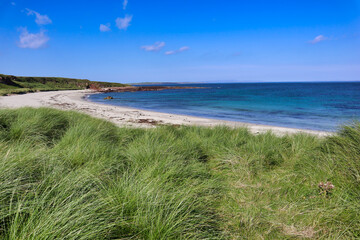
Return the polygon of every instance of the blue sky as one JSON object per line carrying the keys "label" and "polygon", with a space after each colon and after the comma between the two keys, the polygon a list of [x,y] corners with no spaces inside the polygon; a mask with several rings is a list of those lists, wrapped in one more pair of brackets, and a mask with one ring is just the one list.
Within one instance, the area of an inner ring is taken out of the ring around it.
{"label": "blue sky", "polygon": [[14,1],[0,0],[0,73],[25,76],[51,76],[84,78],[92,80],[120,82],[168,81],[179,82],[220,82],[237,81],[242,82],[277,81],[347,81],[360,80],[360,0],[296,0],[292,1],[280,0],[263,1],[257,0],[248,1],[234,0],[177,0],[147,1],[143,0],[95,1],[76,0],[50,1]]}

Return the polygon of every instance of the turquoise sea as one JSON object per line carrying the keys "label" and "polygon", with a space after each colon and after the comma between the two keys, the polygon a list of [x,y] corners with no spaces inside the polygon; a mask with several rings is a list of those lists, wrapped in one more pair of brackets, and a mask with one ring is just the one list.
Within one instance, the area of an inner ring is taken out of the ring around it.
{"label": "turquoise sea", "polygon": [[[324,82],[320,83],[232,83],[210,84],[181,84],[180,86],[206,87],[201,89],[185,89],[141,92],[109,93],[94,94],[89,96],[89,100],[95,102],[136,108],[161,112],[196,116],[209,118],[244,122],[269,125],[316,130],[333,131],[337,130],[340,125],[350,123],[355,120],[360,120],[360,82]],[[114,100],[103,100],[107,96],[113,96]]]}

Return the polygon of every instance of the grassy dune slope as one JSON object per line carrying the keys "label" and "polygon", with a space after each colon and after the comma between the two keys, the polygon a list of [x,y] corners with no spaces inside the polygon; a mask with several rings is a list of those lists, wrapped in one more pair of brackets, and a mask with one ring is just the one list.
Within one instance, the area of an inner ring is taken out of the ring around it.
{"label": "grassy dune slope", "polygon": [[40,91],[61,90],[76,90],[88,88],[92,87],[96,88],[111,87],[120,87],[126,85],[118,83],[100,82],[91,81],[84,79],[61,78],[51,77],[20,77],[0,74],[0,96],[3,95],[21,93]]}
{"label": "grassy dune slope", "polygon": [[[277,137],[269,133],[256,136],[252,135],[245,129],[185,127],[159,127],[155,129],[134,129],[118,128],[110,123],[73,112],[66,112],[50,109],[0,110],[0,239],[209,239],[292,239],[315,238],[348,239],[360,237],[360,126],[346,127],[337,136],[326,139],[321,139],[304,135]],[[327,193],[318,187],[320,181],[329,181],[336,186]]]}

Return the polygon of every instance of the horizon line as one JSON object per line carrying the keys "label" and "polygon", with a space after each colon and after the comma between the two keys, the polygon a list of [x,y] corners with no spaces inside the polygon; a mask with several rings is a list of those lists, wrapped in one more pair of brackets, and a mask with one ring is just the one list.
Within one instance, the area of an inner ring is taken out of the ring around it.
{"label": "horizon line", "polygon": [[214,81],[208,82],[195,82],[197,81],[191,82],[173,82],[169,81],[153,82],[137,82],[133,83],[129,82],[124,82],[124,84],[162,84],[166,83],[173,84],[226,84],[241,83],[246,84],[246,83],[250,84],[255,83],[343,83],[356,82],[360,82],[360,80],[322,80],[318,81],[256,81],[252,82],[248,81],[232,81],[218,82]]}

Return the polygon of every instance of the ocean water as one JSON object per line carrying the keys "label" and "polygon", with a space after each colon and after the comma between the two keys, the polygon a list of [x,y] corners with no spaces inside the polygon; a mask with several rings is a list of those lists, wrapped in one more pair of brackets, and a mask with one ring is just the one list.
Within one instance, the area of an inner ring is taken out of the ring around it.
{"label": "ocean water", "polygon": [[[136,108],[161,112],[196,116],[209,118],[244,122],[269,125],[316,130],[335,131],[343,124],[347,124],[360,119],[360,82],[328,82],[326,83],[246,83],[212,84],[182,84],[178,86],[185,86],[206,87],[201,89],[186,89],[140,92],[110,93],[105,93],[90,95],[88,99],[95,102]],[[107,96],[113,96],[114,100],[103,100]]]}

